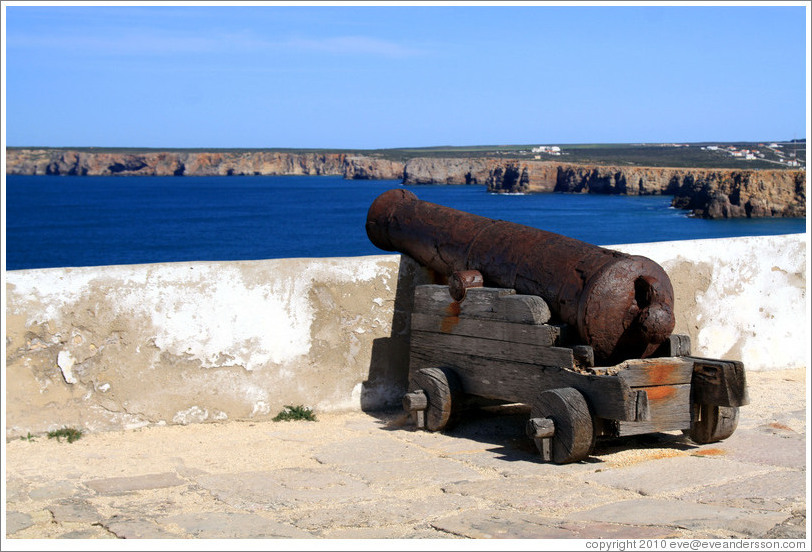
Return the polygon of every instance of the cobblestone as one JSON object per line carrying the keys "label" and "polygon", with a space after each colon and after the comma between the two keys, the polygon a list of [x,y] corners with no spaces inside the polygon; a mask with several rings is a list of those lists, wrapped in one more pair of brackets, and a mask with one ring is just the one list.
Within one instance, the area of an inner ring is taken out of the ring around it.
{"label": "cobblestone", "polygon": [[654,496],[683,491],[690,486],[692,478],[697,487],[720,484],[735,479],[749,478],[764,472],[766,468],[739,462],[735,462],[715,456],[692,455],[663,458],[655,463],[646,462],[627,467],[590,474],[585,479],[599,484],[636,492],[644,496]]}
{"label": "cobblestone", "polygon": [[86,481],[85,485],[92,490],[100,494],[119,494],[139,490],[153,489],[183,485],[186,482],[174,473],[160,473],[158,474],[151,474],[128,477],[120,477],[101,479]]}

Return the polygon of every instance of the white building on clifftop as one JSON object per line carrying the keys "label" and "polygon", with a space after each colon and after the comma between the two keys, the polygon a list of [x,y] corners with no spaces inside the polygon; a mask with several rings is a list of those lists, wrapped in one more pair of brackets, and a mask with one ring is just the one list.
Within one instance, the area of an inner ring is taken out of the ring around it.
{"label": "white building on clifftop", "polygon": [[558,146],[539,146],[531,149],[532,153],[545,153],[551,155],[561,155],[561,148]]}

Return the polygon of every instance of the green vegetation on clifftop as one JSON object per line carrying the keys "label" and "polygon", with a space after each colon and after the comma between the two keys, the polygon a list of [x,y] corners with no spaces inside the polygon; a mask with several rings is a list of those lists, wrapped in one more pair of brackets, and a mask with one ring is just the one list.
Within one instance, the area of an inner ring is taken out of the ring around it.
{"label": "green vegetation on clifftop", "polygon": [[[805,160],[807,144],[803,141],[751,142],[668,144],[552,144],[561,147],[561,156],[534,152],[535,144],[521,145],[437,146],[431,147],[372,149],[265,148],[143,148],[133,147],[121,148],[99,147],[9,147],[8,150],[45,150],[129,154],[166,152],[177,153],[235,153],[274,152],[294,154],[338,154],[359,155],[399,162],[405,162],[416,157],[431,158],[493,158],[536,159],[564,163],[599,165],[698,168],[773,169],[789,168],[785,163],[791,159]],[[728,148],[757,151],[765,157],[752,159],[733,157]],[[769,148],[772,143],[778,144],[778,148]]]}

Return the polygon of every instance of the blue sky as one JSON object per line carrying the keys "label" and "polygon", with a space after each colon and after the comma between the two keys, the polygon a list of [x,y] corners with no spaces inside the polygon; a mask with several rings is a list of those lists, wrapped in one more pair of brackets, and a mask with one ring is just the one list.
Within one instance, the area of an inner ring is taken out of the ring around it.
{"label": "blue sky", "polygon": [[443,145],[738,141],[782,140],[807,137],[807,2],[792,5],[610,6],[501,5],[307,6],[52,6],[4,3],[6,145],[17,146],[388,148]]}

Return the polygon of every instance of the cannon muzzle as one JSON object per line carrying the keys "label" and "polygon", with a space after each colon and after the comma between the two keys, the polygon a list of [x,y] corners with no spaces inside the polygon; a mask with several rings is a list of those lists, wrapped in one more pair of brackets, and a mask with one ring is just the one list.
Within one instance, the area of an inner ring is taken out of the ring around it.
{"label": "cannon muzzle", "polygon": [[495,220],[420,200],[410,190],[392,189],[375,198],[368,212],[366,230],[371,242],[383,250],[404,252],[423,265],[447,276],[462,270],[477,270],[482,273],[485,285],[515,289],[517,293],[537,295],[545,299],[555,317],[576,328],[581,341],[593,348],[596,359],[602,362],[614,362],[651,355],[674,329],[673,288],[667,275],[660,265],[645,257],[629,255],[535,228],[500,220]]}

